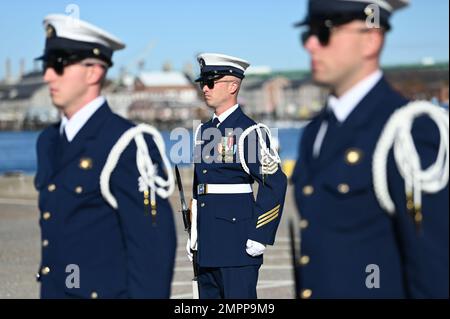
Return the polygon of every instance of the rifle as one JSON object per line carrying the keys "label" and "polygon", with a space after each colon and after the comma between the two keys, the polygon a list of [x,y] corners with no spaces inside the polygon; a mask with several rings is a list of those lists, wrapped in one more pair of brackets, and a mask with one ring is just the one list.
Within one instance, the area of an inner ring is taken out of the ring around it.
{"label": "rifle", "polygon": [[[181,211],[185,230],[188,234],[189,238],[191,234],[191,211],[188,206],[185,199],[180,173],[177,165],[175,165],[175,170],[177,183],[179,191],[181,204]],[[194,276],[192,280],[193,295],[193,299],[199,299],[198,281],[197,278],[198,274],[197,255],[197,251],[192,250],[193,256],[193,266]]]}
{"label": "rifle", "polygon": [[289,239],[291,255],[292,259],[293,274],[295,286],[294,285],[295,293],[295,299],[299,299],[300,288],[300,284],[298,259],[296,251],[295,242],[295,236],[294,225],[292,219],[291,220],[290,218],[288,228],[289,226]]}

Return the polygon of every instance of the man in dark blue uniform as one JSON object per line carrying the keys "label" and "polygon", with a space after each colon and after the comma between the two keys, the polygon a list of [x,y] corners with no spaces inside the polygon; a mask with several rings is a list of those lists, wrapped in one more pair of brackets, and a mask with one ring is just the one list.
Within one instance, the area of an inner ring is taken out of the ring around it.
{"label": "man in dark blue uniform", "polygon": [[[212,119],[198,128],[195,135],[195,165],[193,189],[193,215],[191,239],[188,243],[188,255],[192,250],[197,250],[199,271],[198,280],[200,299],[233,298],[257,298],[256,289],[259,269],[263,261],[263,253],[266,246],[274,243],[283,208],[287,183],[286,178],[279,165],[280,161],[277,153],[270,145],[271,138],[267,127],[257,124],[244,113],[237,102],[237,98],[241,83],[249,63],[241,59],[225,55],[205,53],[198,56],[201,69],[200,84],[207,105],[215,111]],[[259,185],[256,201],[253,194],[252,185],[256,181]]]}
{"label": "man in dark blue uniform", "polygon": [[[154,187],[150,188],[141,180],[142,175],[136,166],[137,144],[121,142],[122,148],[116,152],[111,151],[123,133],[134,127],[132,123],[114,114],[100,93],[107,70],[112,64],[113,51],[124,48],[124,44],[114,36],[86,22],[61,15],[48,15],[44,21],[47,37],[44,55],[40,58],[44,67],[44,79],[48,84],[53,103],[61,111],[62,121],[47,128],[39,137],[37,145],[38,168],[34,183],[39,193],[40,224],[42,236],[42,259],[38,277],[41,284],[41,298],[169,298],[174,262],[176,239],[172,210],[165,196],[156,196]],[[145,139],[150,161],[156,165],[156,171],[165,178],[163,163],[165,156],[153,138],[146,134]],[[108,156],[117,160],[105,168]]]}
{"label": "man in dark blue uniform", "polygon": [[[315,81],[330,88],[331,93],[325,110],[307,126],[301,141],[299,158],[292,179],[295,186],[295,196],[300,216],[301,240],[298,283],[301,287],[299,298],[448,298],[449,225],[448,178],[446,182],[444,173],[449,167],[443,168],[444,186],[438,191],[415,195],[422,200],[422,206],[414,206],[409,195],[404,194],[407,187],[392,153],[387,158],[387,171],[378,173],[386,176],[395,207],[392,214],[382,207],[374,190],[374,179],[372,171],[374,152],[385,125],[395,111],[409,102],[390,87],[380,69],[380,56],[387,32],[390,28],[389,17],[395,10],[407,5],[407,1],[393,0],[364,1],[338,0],[310,0],[306,20],[298,24],[307,29],[302,38],[305,48],[311,56],[312,74]],[[440,140],[436,125],[427,117],[420,117],[415,121],[411,132],[422,168],[427,168],[436,161]],[[412,152],[405,157],[414,157]]]}

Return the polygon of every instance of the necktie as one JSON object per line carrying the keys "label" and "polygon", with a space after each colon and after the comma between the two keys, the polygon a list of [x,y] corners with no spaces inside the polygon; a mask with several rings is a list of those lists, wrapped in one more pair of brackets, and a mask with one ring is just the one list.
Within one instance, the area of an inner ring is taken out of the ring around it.
{"label": "necktie", "polygon": [[325,120],[327,121],[328,125],[328,127],[335,127],[338,123],[338,121],[332,109],[327,109],[324,119]]}
{"label": "necktie", "polygon": [[212,122],[212,126],[215,127],[216,127],[221,123],[218,118],[219,117],[215,117]]}
{"label": "necktie", "polygon": [[68,140],[65,130],[63,129],[59,139],[59,143],[58,147],[60,159],[63,155],[68,147],[70,143]]}
{"label": "necktie", "polygon": [[334,113],[330,108],[326,112],[323,120],[327,122],[328,126],[320,148],[320,154],[319,156],[327,152],[327,150],[333,143],[335,138],[336,138],[338,127],[339,129],[339,123]]}

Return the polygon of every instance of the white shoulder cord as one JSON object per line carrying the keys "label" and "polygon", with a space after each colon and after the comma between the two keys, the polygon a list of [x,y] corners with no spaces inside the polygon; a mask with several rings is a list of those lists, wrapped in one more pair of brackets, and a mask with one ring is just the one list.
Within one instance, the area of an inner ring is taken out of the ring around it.
{"label": "white shoulder cord", "polygon": [[[141,124],[126,131],[120,138],[111,150],[100,176],[100,186],[102,194],[105,199],[113,208],[118,209],[118,204],[115,198],[112,194],[110,190],[109,180],[112,173],[117,165],[120,157],[129,144],[134,139],[137,147],[136,160],[137,167],[140,174],[138,182],[140,192],[151,191],[151,197],[152,205],[156,202],[155,191],[161,198],[167,198],[173,193],[174,187],[174,178],[169,161],[165,152],[165,145],[162,136],[156,129],[149,125]],[[149,154],[148,148],[143,135],[144,133],[151,134],[163,161],[164,167],[168,177],[166,180],[159,176],[157,171]]]}
{"label": "white shoulder cord", "polygon": [[[256,130],[258,137],[261,153],[262,174],[274,174],[278,168],[278,164],[282,162],[274,146],[270,129],[265,125],[260,123],[252,126],[246,129],[242,134],[239,139],[238,146],[238,152],[242,168],[246,173],[250,175],[250,171],[245,161],[244,150],[244,140],[252,131]],[[267,147],[266,141],[263,136],[261,129],[264,129],[269,139],[270,147],[271,148]]]}
{"label": "white shoulder cord", "polygon": [[[395,112],[388,121],[377,144],[373,157],[372,170],[375,194],[381,206],[392,216],[395,212],[395,206],[389,194],[387,175],[387,159],[390,150],[393,146],[395,160],[399,171],[405,182],[405,190],[407,197],[407,206],[409,211],[415,211],[414,218],[418,225],[422,220],[421,206],[422,202],[422,191],[429,193],[436,193],[446,187],[449,177],[449,119],[447,111],[428,102],[421,101],[411,103]],[[425,170],[422,170],[419,156],[412,137],[411,131],[414,119],[423,115],[428,115],[436,124],[440,133],[440,143],[438,155],[435,163]]]}

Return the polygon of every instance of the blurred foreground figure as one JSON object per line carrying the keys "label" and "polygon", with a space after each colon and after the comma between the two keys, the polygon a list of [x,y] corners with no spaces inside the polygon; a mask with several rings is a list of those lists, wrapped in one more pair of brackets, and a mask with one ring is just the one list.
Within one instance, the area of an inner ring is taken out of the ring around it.
{"label": "blurred foreground figure", "polygon": [[295,197],[300,216],[301,242],[297,281],[299,287],[298,296],[302,298],[448,298],[449,272],[448,122],[448,113],[426,102],[410,103],[391,88],[380,69],[380,57],[387,33],[391,28],[389,18],[393,12],[407,5],[406,0],[310,0],[307,18],[297,25],[306,29],[302,36],[303,45],[311,57],[312,76],[315,81],[330,88],[331,94],[324,110],[306,129],[301,141],[299,158],[292,179],[295,186]]}
{"label": "blurred foreground figure", "polygon": [[114,36],[86,22],[62,15],[48,15],[44,21],[47,37],[44,55],[40,58],[43,63],[44,79],[48,84],[53,103],[62,113],[62,121],[47,128],[40,136],[37,143],[38,167],[35,184],[39,194],[40,223],[42,234],[42,259],[38,277],[41,284],[41,298],[169,298],[174,262],[176,239],[172,210],[167,199],[173,189],[173,177],[164,152],[164,144],[159,133],[152,127],[145,125],[137,126],[113,113],[105,99],[100,93],[108,68],[112,66],[112,52],[124,48],[124,44]]}

